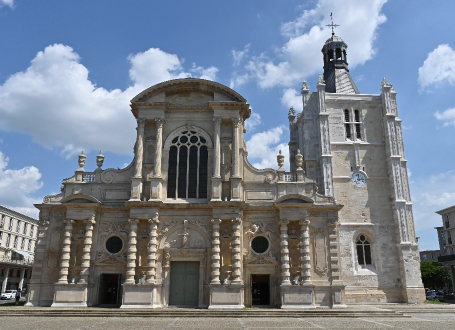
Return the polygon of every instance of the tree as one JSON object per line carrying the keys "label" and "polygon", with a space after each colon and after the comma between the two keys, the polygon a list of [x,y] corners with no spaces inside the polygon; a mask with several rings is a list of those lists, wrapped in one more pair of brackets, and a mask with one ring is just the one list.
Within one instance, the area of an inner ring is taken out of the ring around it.
{"label": "tree", "polygon": [[436,261],[425,261],[421,263],[421,270],[422,280],[425,288],[444,288],[446,284],[451,281],[451,276],[449,270]]}

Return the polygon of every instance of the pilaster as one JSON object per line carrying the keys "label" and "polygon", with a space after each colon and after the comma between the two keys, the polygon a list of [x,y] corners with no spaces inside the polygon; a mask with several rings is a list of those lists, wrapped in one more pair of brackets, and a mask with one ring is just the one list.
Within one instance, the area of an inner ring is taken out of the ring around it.
{"label": "pilaster", "polygon": [[212,188],[211,199],[213,201],[221,201],[222,184],[221,180],[220,171],[220,161],[221,157],[220,140],[220,136],[221,118],[214,118],[214,127],[215,131],[214,140],[214,174],[211,180],[212,184]]}
{"label": "pilaster", "polygon": [[140,201],[141,196],[142,192],[142,181],[143,151],[144,129],[146,123],[146,119],[142,118],[137,118],[137,136],[135,152],[136,152],[135,159],[135,172],[134,176],[132,180],[131,194],[130,201]]}

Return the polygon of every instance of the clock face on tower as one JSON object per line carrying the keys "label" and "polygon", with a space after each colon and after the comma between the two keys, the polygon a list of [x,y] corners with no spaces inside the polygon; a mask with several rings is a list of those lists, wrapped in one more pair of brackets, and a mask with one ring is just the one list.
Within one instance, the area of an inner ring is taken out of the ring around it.
{"label": "clock face on tower", "polygon": [[357,172],[358,173],[354,173],[352,177],[352,181],[357,187],[361,187],[365,184],[366,180],[365,175],[363,173]]}

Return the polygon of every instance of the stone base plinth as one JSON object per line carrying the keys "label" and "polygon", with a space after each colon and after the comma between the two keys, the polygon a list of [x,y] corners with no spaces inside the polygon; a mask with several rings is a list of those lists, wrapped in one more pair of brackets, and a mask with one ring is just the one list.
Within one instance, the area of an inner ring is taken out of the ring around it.
{"label": "stone base plinth", "polygon": [[54,294],[54,299],[51,307],[87,307],[87,284],[61,284],[58,283],[54,284],[55,289]]}
{"label": "stone base plinth", "polygon": [[345,303],[345,286],[342,284],[335,284],[337,285],[332,284],[331,288],[332,298],[332,306],[330,306],[334,309],[337,308],[345,308],[347,307]]}
{"label": "stone base plinth", "polygon": [[405,302],[409,304],[421,304],[425,302],[426,298],[425,291],[423,287],[406,287],[404,290],[403,296],[405,297]]}
{"label": "stone base plinth", "polygon": [[281,309],[309,309],[316,308],[315,303],[314,285],[309,284],[307,285],[298,285],[300,286],[292,285],[284,285],[280,286],[281,302]]}
{"label": "stone base plinth", "polygon": [[244,286],[231,284],[232,285],[223,285],[210,285],[210,300],[209,309],[240,309],[244,308]]}
{"label": "stone base plinth", "polygon": [[123,289],[122,298],[122,304],[119,308],[159,308],[163,307],[159,304],[156,303],[157,284],[122,284]]}

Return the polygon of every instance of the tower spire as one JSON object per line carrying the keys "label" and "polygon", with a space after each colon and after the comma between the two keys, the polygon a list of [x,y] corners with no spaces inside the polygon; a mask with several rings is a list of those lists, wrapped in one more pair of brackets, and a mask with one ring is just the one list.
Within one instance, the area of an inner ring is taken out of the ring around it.
{"label": "tower spire", "polygon": [[331,20],[331,24],[325,25],[332,28],[332,36],[335,36],[334,29],[334,28],[339,26],[341,26],[333,23],[332,11],[330,16]]}

